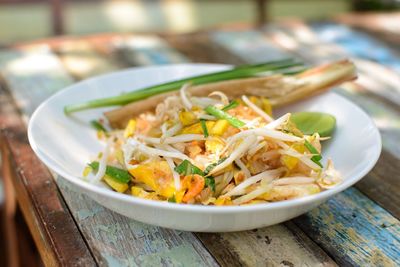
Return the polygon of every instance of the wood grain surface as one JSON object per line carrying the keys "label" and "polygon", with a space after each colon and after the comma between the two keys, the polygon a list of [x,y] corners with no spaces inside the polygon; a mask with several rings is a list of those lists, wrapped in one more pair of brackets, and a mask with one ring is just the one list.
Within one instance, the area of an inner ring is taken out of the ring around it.
{"label": "wood grain surface", "polygon": [[57,182],[64,195],[66,202],[70,204],[71,210],[87,242],[90,246],[99,265],[104,266],[209,266],[217,266],[216,261],[197,239],[190,232],[181,232],[153,226],[141,223],[115,213],[101,206],[89,198],[79,193],[74,192],[70,183],[59,177]]}
{"label": "wood grain surface", "polygon": [[40,162],[33,152],[28,143],[25,125],[16,109],[10,96],[5,90],[2,85],[0,88],[0,145],[2,146],[3,168],[5,168],[7,175],[12,180],[17,199],[42,258],[47,266],[71,266],[75,265],[86,266],[93,266],[95,263],[90,251],[73,220],[49,172]]}
{"label": "wood grain surface", "polygon": [[[398,143],[400,139],[399,107],[400,99],[399,73],[359,56],[355,57],[344,47],[321,40],[308,25],[294,21],[289,23],[271,24],[258,30],[244,27],[214,30],[209,32],[176,36],[164,35],[105,35],[82,38],[62,38],[21,46],[16,49],[0,51],[0,73],[13,96],[26,121],[40,102],[63,87],[81,79],[131,66],[187,62],[208,62],[234,64],[251,63],[289,57],[295,57],[312,64],[345,57],[352,57],[360,68],[360,79],[355,83],[347,84],[336,91],[358,104],[373,118],[383,137],[384,152],[375,168],[354,188],[349,189],[314,210],[287,223],[251,231],[232,233],[194,234],[145,225],[109,211],[88,198],[75,192],[68,182],[57,177],[57,184],[71,213],[66,213],[74,228],[78,227],[91,253],[84,256],[102,266],[217,266],[337,266],[395,266],[399,264],[400,253],[399,196],[399,174],[396,168],[399,164],[400,150]],[[54,187],[44,187],[44,192],[39,190],[26,193],[29,197],[40,200],[51,191],[58,192]],[[22,159],[37,160],[26,147],[26,138],[19,141],[27,156]],[[58,240],[63,240],[68,232],[53,231]],[[31,68],[35,60],[42,62],[40,68]],[[20,147],[15,145],[13,159],[17,156]],[[43,165],[37,164],[35,171],[43,172]],[[42,223],[52,218],[41,217]],[[18,167],[24,162],[20,161],[14,166]],[[46,226],[41,225],[40,229],[48,230]],[[14,142],[15,137],[8,136]],[[54,252],[58,248],[48,249]],[[25,215],[30,220],[36,219]],[[385,73],[384,77],[377,73]]]}
{"label": "wood grain surface", "polygon": [[400,244],[400,224],[398,220],[389,214],[382,208],[372,201],[364,196],[357,189],[351,188],[322,204],[320,208],[315,209],[310,212],[293,220],[298,227],[302,229],[316,242],[335,259],[338,264],[342,266],[400,266],[399,250]]}

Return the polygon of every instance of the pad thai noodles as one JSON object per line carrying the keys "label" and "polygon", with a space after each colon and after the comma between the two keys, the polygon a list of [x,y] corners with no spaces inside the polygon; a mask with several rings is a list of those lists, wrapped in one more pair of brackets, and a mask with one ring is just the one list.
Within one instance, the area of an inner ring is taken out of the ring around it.
{"label": "pad thai noodles", "polygon": [[99,137],[105,144],[105,149],[92,159],[84,171],[84,178],[93,183],[104,183],[117,192],[129,194],[141,198],[179,203],[210,205],[240,205],[280,201],[315,194],[341,183],[340,173],[335,169],[332,161],[328,159],[322,164],[321,141],[328,138],[315,133],[306,135],[290,120],[290,113],[277,117],[273,116],[272,107],[292,102],[355,77],[353,64],[348,61],[340,61],[295,75],[287,76],[282,74],[258,78],[250,78],[193,86],[186,82],[179,91],[154,96],[106,113],[109,123],[114,129],[106,131],[103,124],[97,123]]}

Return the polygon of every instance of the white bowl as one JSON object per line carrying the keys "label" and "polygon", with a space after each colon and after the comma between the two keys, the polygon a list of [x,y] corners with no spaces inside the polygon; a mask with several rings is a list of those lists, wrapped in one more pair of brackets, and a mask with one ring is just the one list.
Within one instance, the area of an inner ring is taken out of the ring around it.
{"label": "white bowl", "polygon": [[191,231],[214,232],[222,232],[252,229],[272,225],[291,219],[316,207],[324,201],[354,184],[370,171],[379,157],[381,149],[381,140],[379,132],[369,117],[358,107],[344,98],[334,93],[328,93],[297,103],[277,112],[282,113],[286,111],[319,111],[333,114],[337,120],[337,128],[332,139],[323,145],[323,158],[333,158],[335,166],[343,175],[344,181],[332,189],[307,197],[267,204],[236,206],[207,206],[178,204],[146,200],[114,192],[109,189],[87,183],[80,178],[86,163],[103,148],[103,144],[96,139],[94,130],[88,125],[89,121],[100,117],[104,109],[91,110],[77,113],[70,117],[65,116],[62,109],[65,105],[103,97],[112,96],[153,84],[209,72],[219,71],[230,67],[223,65],[201,64],[179,64],[130,69],[86,80],[73,85],[56,94],[40,105],[31,118],[28,130],[29,141],[36,154],[48,167],[73,184],[74,190],[87,195],[102,205],[116,212],[139,221],[168,228]]}

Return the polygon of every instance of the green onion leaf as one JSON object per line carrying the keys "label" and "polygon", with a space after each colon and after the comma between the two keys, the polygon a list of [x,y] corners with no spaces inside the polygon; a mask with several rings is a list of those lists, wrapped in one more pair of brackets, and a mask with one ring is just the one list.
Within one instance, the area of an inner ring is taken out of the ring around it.
{"label": "green onion leaf", "polygon": [[310,153],[315,154],[312,158],[311,156],[311,160],[322,168],[323,166],[320,162],[320,161],[322,158],[322,157],[318,151],[311,143],[306,140],[305,139],[305,144],[304,144],[306,147],[310,152]]}
{"label": "green onion leaf", "polygon": [[[123,183],[129,183],[127,182],[131,181],[131,176],[128,171],[115,167],[107,165],[105,174],[112,178],[118,182]],[[99,167],[99,163],[98,161],[94,161],[88,164],[95,172],[97,172]]]}
{"label": "green onion leaf", "polygon": [[206,136],[206,139],[209,135],[206,123],[206,120],[205,119],[201,119],[200,122],[203,132],[205,138]]}
{"label": "green onion leaf", "polygon": [[204,171],[204,175],[207,176],[208,174],[209,173],[218,165],[225,161],[227,158],[225,157],[220,159],[216,162],[208,165]]}
{"label": "green onion leaf", "polygon": [[93,121],[90,121],[91,126],[98,131],[102,131],[106,133],[107,131],[104,127],[100,122],[96,120],[91,120]]}
{"label": "green onion leaf", "polygon": [[175,171],[181,175],[185,175],[184,176],[192,174],[197,174],[202,176],[204,175],[202,170],[188,161],[189,160],[183,160],[179,165],[174,168]]}
{"label": "green onion leaf", "polygon": [[313,157],[310,159],[315,163],[322,168],[323,168],[323,166],[320,161],[317,160]]}
{"label": "green onion leaf", "polygon": [[205,110],[208,114],[212,115],[217,118],[226,120],[233,126],[237,128],[243,127],[245,124],[244,122],[233,116],[232,116],[224,111],[223,111],[219,109],[214,106],[209,106],[205,108]]}
{"label": "green onion leaf", "polygon": [[221,109],[224,111],[227,111],[231,109],[236,108],[239,104],[239,102],[235,100],[231,101],[230,103]]}
{"label": "green onion leaf", "polygon": [[215,192],[215,180],[213,176],[207,176],[209,177],[205,177],[205,185],[211,188],[212,191]]}

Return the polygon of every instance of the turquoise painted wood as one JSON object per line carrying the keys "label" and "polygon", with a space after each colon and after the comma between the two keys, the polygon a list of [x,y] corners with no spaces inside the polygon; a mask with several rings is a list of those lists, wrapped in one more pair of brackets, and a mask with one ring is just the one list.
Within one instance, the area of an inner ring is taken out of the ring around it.
{"label": "turquoise painted wood", "polygon": [[366,266],[400,266],[400,222],[375,203],[366,197],[355,188],[351,188],[328,201],[320,207],[304,215],[294,219],[295,224],[304,231],[327,252],[332,256],[339,265]]}
{"label": "turquoise painted wood", "polygon": [[271,42],[267,42],[265,36],[261,32],[252,30],[244,30],[239,33],[235,31],[215,31],[210,34],[211,40],[225,48],[230,52],[249,63],[260,63],[273,60],[279,60],[292,57],[294,56],[286,51],[285,51],[275,44]]}
{"label": "turquoise painted wood", "polygon": [[216,262],[210,254],[203,246],[200,241],[189,232],[181,232],[149,225],[138,222],[113,212],[101,206],[86,196],[73,191],[70,183],[63,179],[59,178],[57,182],[67,203],[73,205],[72,213],[76,220],[86,240],[90,245],[91,249],[96,253],[95,258],[101,266],[121,267],[124,266],[217,266]]}
{"label": "turquoise painted wood", "polygon": [[183,63],[191,61],[185,56],[175,49],[170,46],[161,38],[154,35],[143,35],[145,36],[136,35],[115,44],[115,47],[123,57],[126,62],[131,65],[136,66],[162,64]]}

